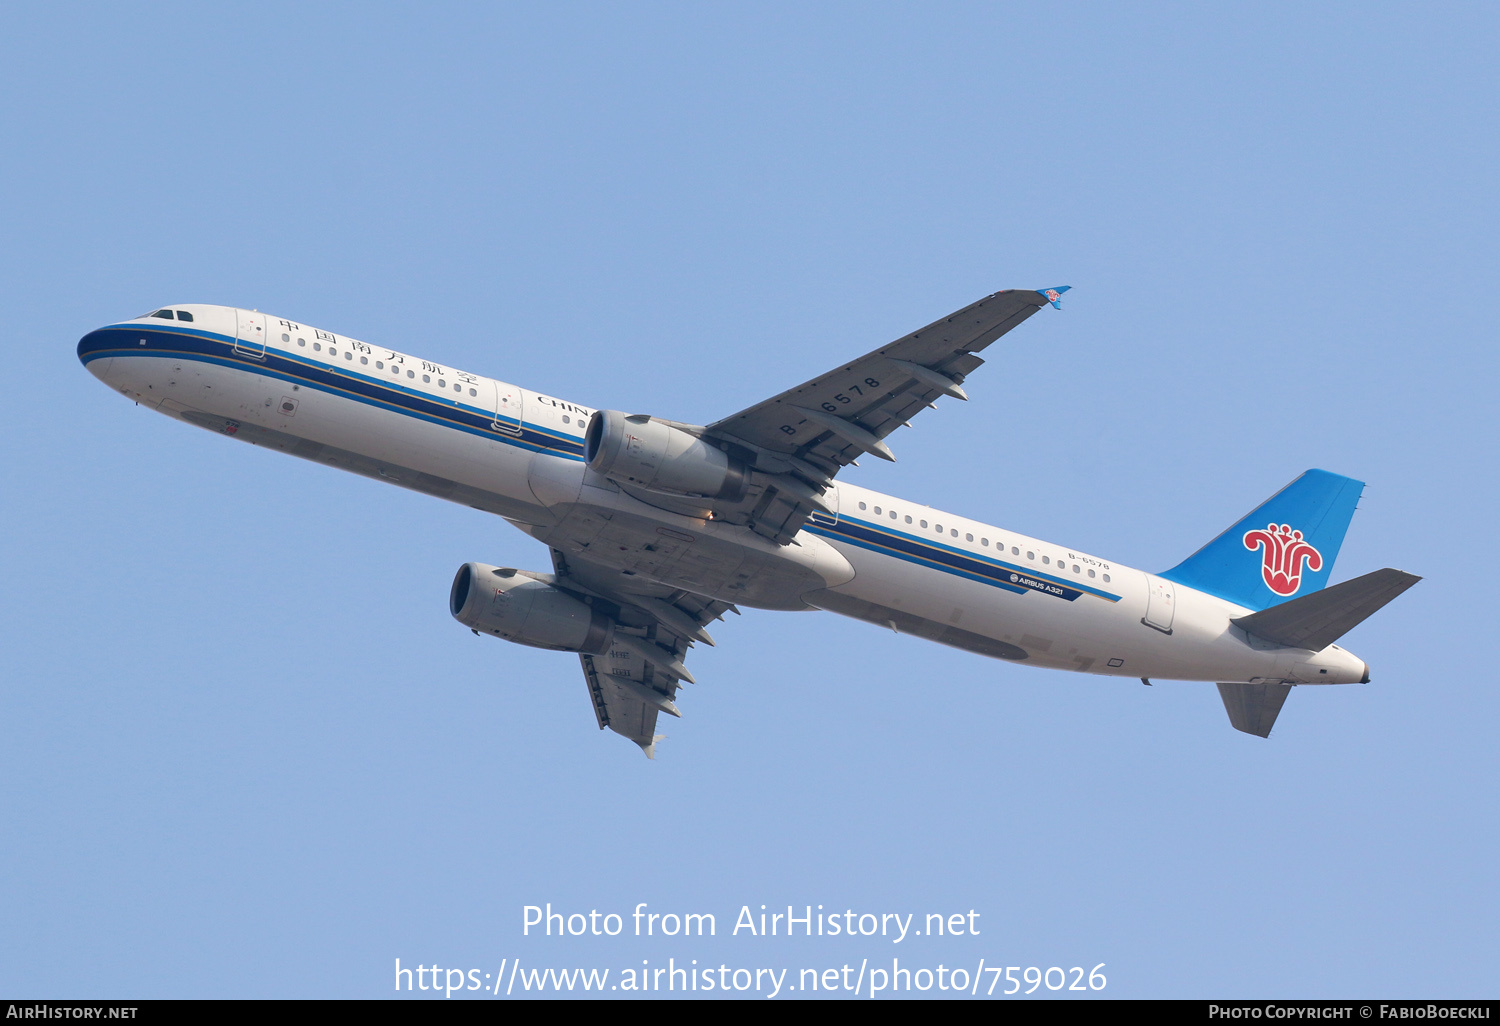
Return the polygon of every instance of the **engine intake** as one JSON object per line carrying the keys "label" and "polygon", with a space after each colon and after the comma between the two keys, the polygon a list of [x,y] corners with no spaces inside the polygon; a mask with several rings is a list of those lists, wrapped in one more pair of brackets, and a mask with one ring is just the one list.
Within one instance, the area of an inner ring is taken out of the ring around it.
{"label": "engine intake", "polygon": [[670,423],[645,415],[627,415],[619,411],[603,410],[593,413],[585,433],[585,460],[591,469],[617,482],[655,491],[736,502],[745,497],[749,470],[719,449]]}

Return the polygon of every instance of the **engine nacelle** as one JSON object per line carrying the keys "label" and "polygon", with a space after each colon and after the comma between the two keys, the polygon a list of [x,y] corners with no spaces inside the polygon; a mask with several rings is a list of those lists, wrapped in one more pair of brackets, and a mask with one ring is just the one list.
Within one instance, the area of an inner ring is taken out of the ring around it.
{"label": "engine nacelle", "polygon": [[566,591],[511,570],[478,563],[466,563],[457,572],[450,593],[450,611],[457,620],[472,629],[521,644],[551,650],[600,654],[607,650],[613,621]]}
{"label": "engine nacelle", "polygon": [[584,458],[591,469],[617,482],[656,491],[736,502],[745,497],[749,471],[721,450],[668,423],[645,415],[627,415],[616,410],[595,411],[586,428]]}

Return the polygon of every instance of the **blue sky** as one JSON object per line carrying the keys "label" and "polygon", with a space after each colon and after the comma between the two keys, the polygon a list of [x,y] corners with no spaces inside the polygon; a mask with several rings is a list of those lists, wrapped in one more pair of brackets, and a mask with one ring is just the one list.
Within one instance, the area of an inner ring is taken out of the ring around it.
{"label": "blue sky", "polygon": [[[1106,966],[1109,997],[1494,996],[1497,774],[1490,540],[1496,498],[1496,13],[1484,5],[1064,5],[253,6],[9,7],[0,80],[0,293],[9,319],[1,629],[6,670],[0,690],[0,993],[31,996],[384,996],[395,964],[629,967],[683,960],[798,970],[901,957],[904,965]],[[1373,668],[1370,686],[1295,691],[1269,743],[1233,732],[1211,685],[1140,684],[1011,666],[824,614],[752,612],[719,627],[654,763],[594,725],[574,658],[473,638],[444,607],[451,573],[467,559],[546,569],[543,548],[494,518],[192,430],[114,397],[77,364],[72,347],[87,330],[171,301],[251,306],[598,406],[704,423],[738,410],[998,289],[1066,283],[1075,290],[992,348],[968,391],[893,439],[900,463],[853,469],[848,479],[1150,570],[1168,568],[1309,466],[1369,482],[1333,579],[1396,565],[1426,580],[1345,640]],[[980,936],[888,940],[725,936],[742,904],[883,913],[980,912]],[[560,910],[715,912],[714,939],[522,937],[522,906],[550,902]]]}

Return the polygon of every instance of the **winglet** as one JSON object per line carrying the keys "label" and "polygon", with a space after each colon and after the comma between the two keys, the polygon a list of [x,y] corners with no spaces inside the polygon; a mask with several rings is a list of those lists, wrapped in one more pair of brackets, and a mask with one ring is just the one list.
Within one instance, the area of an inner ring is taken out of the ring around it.
{"label": "winglet", "polygon": [[1037,290],[1055,309],[1060,309],[1060,302],[1062,294],[1070,290],[1071,286],[1064,285],[1056,287]]}

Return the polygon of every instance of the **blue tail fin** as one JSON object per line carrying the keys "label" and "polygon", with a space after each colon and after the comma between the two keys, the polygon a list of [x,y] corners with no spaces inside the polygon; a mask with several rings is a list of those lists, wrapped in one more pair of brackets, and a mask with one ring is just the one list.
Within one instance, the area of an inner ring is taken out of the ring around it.
{"label": "blue tail fin", "polygon": [[1325,586],[1362,491],[1363,482],[1315,469],[1306,472],[1229,529],[1174,568],[1159,576],[1257,611]]}

